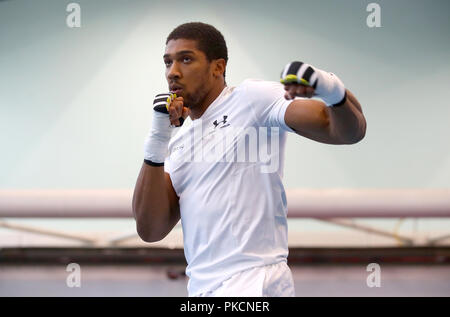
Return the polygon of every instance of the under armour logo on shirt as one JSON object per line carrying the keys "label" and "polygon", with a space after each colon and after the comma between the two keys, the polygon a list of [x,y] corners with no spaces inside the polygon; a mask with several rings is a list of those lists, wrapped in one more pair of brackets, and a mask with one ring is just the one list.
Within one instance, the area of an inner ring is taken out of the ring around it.
{"label": "under armour logo on shirt", "polygon": [[216,119],[213,123],[214,125],[214,129],[218,127],[221,123],[223,125],[219,128],[223,128],[230,125],[229,123],[227,124],[226,125],[227,121],[225,120],[229,117],[226,115],[224,115],[223,118],[223,120],[218,122]]}

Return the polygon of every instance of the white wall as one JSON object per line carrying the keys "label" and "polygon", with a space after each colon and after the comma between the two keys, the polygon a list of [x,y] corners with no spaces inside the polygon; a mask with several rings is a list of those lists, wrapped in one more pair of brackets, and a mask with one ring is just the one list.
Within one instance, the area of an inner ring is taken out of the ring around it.
{"label": "white wall", "polygon": [[448,42],[450,1],[375,1],[381,5],[382,28],[369,28],[366,24],[366,5],[372,1],[177,1],[77,1],[81,6],[81,28],[70,29],[65,25],[67,1],[29,1],[11,0],[0,2],[0,188],[133,188],[143,157],[142,145],[151,120],[151,102],[155,94],[166,90],[162,57],[166,35],[177,25],[190,21],[200,21],[212,24],[222,31],[227,41],[230,59],[227,70],[227,83],[233,86],[250,77],[277,80],[282,67],[291,60],[301,60],[338,74],[360,100],[368,122],[366,138],[359,144],[348,146],[325,145],[293,135],[289,136],[286,156],[285,187],[414,188],[448,188],[450,184],[450,109],[448,99],[450,83],[450,40]]}

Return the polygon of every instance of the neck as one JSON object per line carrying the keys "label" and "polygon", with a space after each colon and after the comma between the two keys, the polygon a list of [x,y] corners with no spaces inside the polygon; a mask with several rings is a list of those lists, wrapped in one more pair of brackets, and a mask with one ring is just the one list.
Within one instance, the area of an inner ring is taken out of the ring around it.
{"label": "neck", "polygon": [[206,95],[204,99],[199,106],[200,107],[195,107],[195,109],[191,109],[189,116],[193,120],[200,118],[207,109],[220,94],[226,86],[225,82],[223,82],[219,85],[215,85],[213,89]]}

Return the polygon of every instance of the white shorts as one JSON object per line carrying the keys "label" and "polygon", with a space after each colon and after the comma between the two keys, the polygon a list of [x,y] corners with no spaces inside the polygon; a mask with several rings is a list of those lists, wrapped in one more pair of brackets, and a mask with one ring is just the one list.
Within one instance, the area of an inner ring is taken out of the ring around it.
{"label": "white shorts", "polygon": [[199,297],[291,297],[295,296],[294,284],[292,274],[285,261],[269,265],[256,267],[237,273],[226,280],[219,286],[213,290],[197,295]]}

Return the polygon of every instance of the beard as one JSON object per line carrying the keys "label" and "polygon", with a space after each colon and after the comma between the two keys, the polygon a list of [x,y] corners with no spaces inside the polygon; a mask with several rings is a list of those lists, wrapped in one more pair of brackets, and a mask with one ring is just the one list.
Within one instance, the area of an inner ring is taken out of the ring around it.
{"label": "beard", "polygon": [[196,89],[196,91],[191,94],[187,94],[183,97],[185,102],[184,103],[185,106],[191,109],[195,109],[200,108],[206,98],[208,92],[208,88],[204,85],[200,85],[198,89]]}

